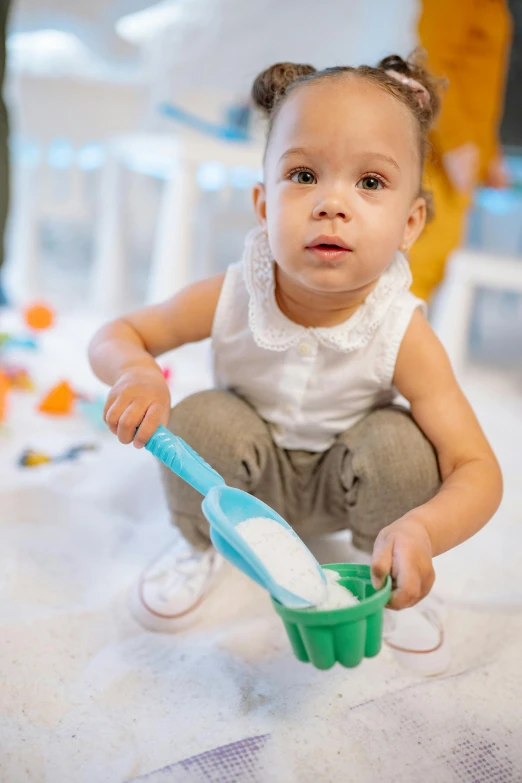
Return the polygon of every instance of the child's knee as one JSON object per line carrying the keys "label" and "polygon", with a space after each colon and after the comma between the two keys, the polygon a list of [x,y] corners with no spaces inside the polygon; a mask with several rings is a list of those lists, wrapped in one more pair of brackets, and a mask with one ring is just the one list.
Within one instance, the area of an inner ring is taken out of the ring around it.
{"label": "child's knee", "polygon": [[169,421],[169,429],[184,440],[199,453],[224,477],[227,482],[248,490],[263,472],[266,455],[272,445],[267,426],[254,409],[238,396],[230,392],[218,390],[209,390],[194,394],[185,399],[172,409]]}
{"label": "child's knee", "polygon": [[389,486],[409,499],[412,508],[426,502],[433,497],[440,488],[441,481],[437,457],[434,447],[415,422],[409,412],[394,408],[380,411],[380,437],[375,445],[383,450],[375,452],[374,459],[381,457],[384,471],[384,479],[388,478]]}
{"label": "child's knee", "polygon": [[416,504],[423,503],[435,494],[441,484],[437,459],[434,448],[416,424],[408,411],[394,407],[376,410],[354,427],[352,437],[348,439],[347,445],[352,455],[352,468],[359,481],[370,484],[375,492],[383,491],[404,494],[415,499]]}
{"label": "child's knee", "polygon": [[376,537],[381,530],[414,508],[426,502],[434,496],[440,487],[440,477],[436,455],[433,447],[417,426],[408,412],[393,408],[375,411],[349,431],[342,439],[347,451],[344,462],[344,469],[351,483],[346,493],[348,521],[354,536],[354,542],[359,548],[370,550]]}
{"label": "child's knee", "polygon": [[222,390],[206,390],[191,395],[183,400],[170,411],[169,428],[176,434],[187,440],[191,436],[207,440],[214,437],[237,439],[240,435],[244,438],[254,438],[264,435],[267,429],[265,424],[254,409],[234,393]]}

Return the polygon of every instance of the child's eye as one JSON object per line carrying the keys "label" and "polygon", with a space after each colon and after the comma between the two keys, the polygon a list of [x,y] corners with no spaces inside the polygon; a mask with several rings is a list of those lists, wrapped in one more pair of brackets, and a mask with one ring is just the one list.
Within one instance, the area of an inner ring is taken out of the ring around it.
{"label": "child's eye", "polygon": [[298,184],[308,185],[315,184],[316,180],[315,176],[310,170],[304,169],[291,172],[290,179]]}
{"label": "child's eye", "polygon": [[375,190],[382,189],[384,186],[382,181],[378,177],[372,176],[366,176],[361,178],[356,186],[366,190]]}

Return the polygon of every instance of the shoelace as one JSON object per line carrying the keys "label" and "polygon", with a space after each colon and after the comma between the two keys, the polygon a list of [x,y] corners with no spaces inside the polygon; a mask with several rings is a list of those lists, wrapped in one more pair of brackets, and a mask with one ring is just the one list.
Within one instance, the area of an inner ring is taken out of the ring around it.
{"label": "shoelace", "polygon": [[[188,551],[184,553],[177,552],[167,553],[157,565],[157,569],[149,578],[159,582],[159,592],[163,600],[168,600],[171,592],[177,585],[179,575],[190,576],[194,573],[196,564],[199,564],[204,554],[199,552],[192,551]],[[195,587],[187,579],[186,588],[193,592]]]}
{"label": "shoelace", "polygon": [[184,552],[174,551],[165,553],[157,562],[153,569],[152,578],[157,578],[164,574],[169,573],[175,570],[182,573],[186,573],[186,569],[191,567],[200,561],[204,553],[193,550],[188,550]]}

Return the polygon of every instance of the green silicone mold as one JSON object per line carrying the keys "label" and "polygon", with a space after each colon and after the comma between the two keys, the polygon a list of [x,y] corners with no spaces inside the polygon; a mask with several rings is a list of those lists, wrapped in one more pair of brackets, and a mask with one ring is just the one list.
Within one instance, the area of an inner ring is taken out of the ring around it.
{"label": "green silicone mold", "polygon": [[385,606],[388,602],[391,594],[391,578],[388,577],[383,588],[375,590],[371,583],[370,567],[365,565],[347,564],[330,564],[322,567],[335,571],[340,574],[340,584],[346,587],[358,598],[360,603],[353,607],[326,611],[318,611],[311,609],[294,609],[286,608],[274,599],[272,601],[276,611],[283,620],[293,651],[298,660],[312,663],[317,669],[329,669],[337,662],[346,667],[356,667],[364,657],[370,658],[376,656],[380,651],[382,643],[383,615]]}

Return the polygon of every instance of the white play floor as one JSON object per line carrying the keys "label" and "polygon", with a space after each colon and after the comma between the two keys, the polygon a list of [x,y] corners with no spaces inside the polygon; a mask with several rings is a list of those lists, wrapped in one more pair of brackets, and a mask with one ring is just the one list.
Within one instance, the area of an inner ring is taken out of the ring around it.
{"label": "white play floor", "polygon": [[[43,390],[65,377],[84,393],[100,389],[86,366],[85,345],[97,322],[80,316],[64,318],[44,337],[37,353],[14,353],[8,358],[30,367],[40,389],[37,395],[16,395],[0,440],[0,783],[122,783],[134,780],[227,783],[380,783],[384,780],[405,783],[509,783],[522,780],[522,481],[521,477],[522,389],[500,376],[476,373],[464,379],[466,389],[502,461],[506,484],[505,501],[495,520],[473,540],[438,561],[437,592],[448,600],[454,661],[450,672],[441,679],[421,680],[398,667],[388,651],[355,669],[320,672],[293,659],[284,631],[265,594],[232,568],[205,606],[197,626],[178,635],[155,635],[141,630],[128,615],[125,596],[144,565],[171,537],[155,462],[149,454],[119,445],[113,437],[96,430],[79,416],[61,420],[38,415],[34,403]],[[174,396],[179,397],[210,384],[206,345],[182,350],[167,360],[175,374]],[[18,454],[27,446],[55,453],[82,442],[96,442],[100,449],[76,462],[26,469],[17,467]],[[0,332],[17,326],[16,315],[0,316]]]}

